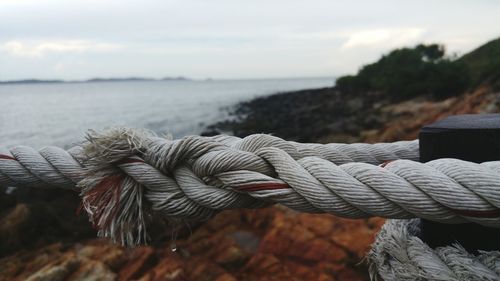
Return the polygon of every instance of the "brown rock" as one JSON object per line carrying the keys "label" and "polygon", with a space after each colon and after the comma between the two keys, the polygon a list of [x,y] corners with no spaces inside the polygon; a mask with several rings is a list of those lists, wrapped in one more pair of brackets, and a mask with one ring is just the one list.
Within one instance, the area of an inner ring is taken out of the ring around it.
{"label": "brown rock", "polygon": [[186,263],[186,272],[188,275],[188,280],[212,281],[221,280],[228,280],[232,281],[236,279],[220,266],[212,261],[205,259],[201,257],[197,257],[192,259],[189,263]]}
{"label": "brown rock", "polygon": [[264,253],[270,253],[279,256],[283,256],[297,260],[302,260],[309,263],[326,260],[338,262],[342,261],[347,256],[344,250],[331,242],[328,237],[324,237],[333,226],[336,218],[332,216],[327,216],[303,214],[294,217],[280,215],[276,216],[273,224],[275,227],[271,229],[263,239],[261,243],[260,251]]}
{"label": "brown rock", "polygon": [[298,214],[298,218],[301,225],[302,225],[318,236],[322,237],[327,236],[332,232],[334,225],[334,221],[332,218],[332,216],[327,214],[323,215]]}
{"label": "brown rock", "polygon": [[73,280],[78,281],[76,280],[95,281],[113,281],[117,279],[117,274],[110,269],[105,263],[99,261],[91,260],[84,260],[80,266],[65,280]]}
{"label": "brown rock", "polygon": [[159,261],[156,265],[145,273],[139,280],[142,281],[179,281],[186,280],[185,267],[184,263],[181,259],[174,255],[167,255]]}
{"label": "brown rock", "polygon": [[493,113],[500,111],[500,92],[493,91],[490,87],[482,86],[471,92],[457,97],[453,97],[440,102],[418,99],[388,105],[381,109],[381,114],[386,115],[387,122],[384,127],[378,130],[372,130],[361,133],[363,137],[361,141],[370,142],[390,141],[403,140],[410,140],[418,138],[418,134],[422,126],[451,115],[460,114]]}
{"label": "brown rock", "polygon": [[[236,210],[222,213],[212,220],[193,231],[191,236],[177,241],[177,252],[171,252],[168,240],[162,246],[125,249],[102,239],[87,240],[76,244],[54,244],[35,251],[15,254],[0,260],[0,280],[25,280],[29,278],[33,280],[128,280],[133,279],[145,281],[178,280],[218,280],[343,280],[336,277],[352,274],[352,280],[367,280],[367,275],[359,274],[366,268],[356,265],[360,260],[361,255],[353,254],[357,251],[344,248],[345,243],[367,243],[359,248],[366,249],[382,220],[370,220],[362,221],[344,220],[328,215],[299,214],[278,206],[256,210]],[[363,240],[359,238],[366,235],[371,236]]]}
{"label": "brown rock", "polygon": [[264,254],[258,253],[253,256],[251,260],[243,267],[238,277],[239,280],[247,280],[251,281],[258,280],[266,281],[277,280],[299,280],[294,277],[290,272],[285,264],[279,259],[273,255],[268,254]]}
{"label": "brown rock", "polygon": [[[74,250],[76,255],[81,258],[92,260],[99,260],[112,269],[117,269],[121,267],[128,260],[129,256],[126,249],[124,249],[115,244],[111,243],[105,239],[96,239],[94,240],[85,241],[84,244],[75,244]],[[142,247],[134,250],[134,253],[140,251]]]}
{"label": "brown rock", "polygon": [[365,220],[350,220],[348,219],[336,218],[336,225],[330,235],[331,241],[340,246],[354,256],[354,258],[359,259],[363,258],[373,242],[376,234],[385,221],[380,218],[373,218]]}
{"label": "brown rock", "polygon": [[[75,218],[73,214],[79,201],[76,195],[61,191],[41,191],[32,189],[30,193],[19,190],[19,196],[14,198],[0,197],[7,204],[1,208],[0,221],[0,272],[0,280],[124,280],[159,281],[163,280],[182,281],[198,280],[217,281],[250,280],[368,280],[367,268],[361,261],[384,220],[379,218],[360,220],[349,220],[321,214],[299,214],[281,206],[250,210],[237,210],[225,211],[201,225],[185,231],[192,234],[176,241],[177,251],[171,252],[168,239],[154,246],[126,249],[102,239],[83,240],[84,237],[95,236],[93,231],[86,232],[81,229],[90,229],[85,217]],[[489,112],[498,112],[500,107],[500,95],[483,86],[472,93],[438,102],[417,99],[396,104],[382,104],[378,105],[387,122],[383,129],[371,128],[361,134],[363,141],[373,142],[414,139],[422,125],[451,114]],[[15,204],[16,200],[31,198],[32,193],[41,199],[38,205],[27,203]],[[160,237],[172,237],[171,233],[160,227],[155,230]],[[51,243],[54,241],[64,241],[64,243]]]}
{"label": "brown rock", "polygon": [[142,275],[147,270],[155,264],[155,258],[154,253],[155,255],[154,249],[150,247],[138,247],[131,251],[128,256],[128,260],[120,270],[118,275],[120,280],[129,280],[134,279]]}
{"label": "brown rock", "polygon": [[31,212],[26,204],[18,204],[9,210],[5,211],[3,215],[0,218],[0,252],[9,252],[22,246],[22,239],[23,235],[21,235],[28,226],[30,219]]}
{"label": "brown rock", "polygon": [[28,281],[61,281],[66,280],[71,273],[77,269],[80,264],[78,260],[74,259],[71,259],[60,262],[62,263],[57,262],[48,264],[44,267],[30,275],[29,277],[24,280]]}

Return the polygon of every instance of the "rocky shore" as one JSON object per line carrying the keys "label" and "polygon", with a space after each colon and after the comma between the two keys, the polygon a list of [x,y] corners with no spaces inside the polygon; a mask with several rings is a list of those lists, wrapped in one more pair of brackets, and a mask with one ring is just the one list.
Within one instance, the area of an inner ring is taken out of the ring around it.
{"label": "rocky shore", "polygon": [[362,66],[357,74],[338,77],[335,87],[299,91],[263,97],[239,104],[232,110],[233,118],[207,127],[207,134],[220,131],[232,133],[240,137],[255,133],[271,133],[282,138],[304,142],[363,142],[403,140],[416,138],[421,125],[450,114],[486,112],[494,112],[499,105],[492,93],[500,91],[500,37],[485,44],[459,58],[447,56],[445,46],[436,44],[425,45],[421,44],[411,48],[402,48],[393,50],[375,62]]}
{"label": "rocky shore", "polygon": [[[226,211],[200,226],[185,229],[176,241],[172,241],[172,231],[163,226],[156,226],[154,237],[159,238],[150,245],[132,249],[123,248],[104,239],[96,239],[94,231],[84,215],[75,215],[80,201],[75,193],[55,190],[16,189],[0,193],[0,280],[225,280],[368,280],[366,265],[362,261],[384,219],[376,218],[361,220],[346,220],[327,215],[300,214],[280,206],[256,210],[240,210]],[[386,101],[376,103],[354,97],[342,103],[334,88],[285,93],[257,99],[240,105],[236,111],[238,120],[216,124],[212,129],[222,128],[240,136],[260,132],[272,132],[287,139],[324,142],[335,141],[349,142],[360,141],[377,142],[416,138],[422,125],[451,114],[500,112],[500,92],[484,86],[465,94],[440,101],[417,99],[394,103]],[[171,248],[171,243],[176,243],[175,252]]]}
{"label": "rocky shore", "polygon": [[372,241],[383,220],[375,218],[357,221],[341,219],[326,215],[297,214],[281,207],[272,207],[258,210],[239,210],[224,212],[200,227],[187,237],[176,241],[176,251],[172,251],[169,239],[165,239],[163,244],[127,249],[101,239],[86,239],[69,243],[58,242],[27,251],[23,250],[0,260],[0,280],[189,280],[216,280],[220,281],[247,280],[367,280],[366,265],[359,264]]}
{"label": "rocky shore", "polygon": [[[76,193],[58,190],[0,189],[0,280],[58,281],[63,280],[138,280],[148,281],[173,280],[231,281],[236,280],[369,280],[367,268],[363,258],[384,220],[379,218],[360,220],[347,220],[324,214],[300,214],[280,206],[276,206],[255,210],[233,210],[223,212],[203,224],[184,228],[177,234],[164,225],[155,225],[152,236],[157,238],[149,245],[135,248],[123,248],[104,239],[95,239],[95,233],[84,214],[76,215],[80,202]],[[304,142],[385,142],[416,139],[421,126],[449,115],[472,113],[500,113],[500,74],[499,70],[500,38],[477,49],[461,59],[474,71],[476,80],[485,79],[462,94],[440,95],[441,100],[435,100],[429,95],[400,99],[385,95],[378,91],[342,92],[335,87],[276,94],[242,103],[235,107],[232,119],[209,126],[205,135],[227,132],[241,137],[255,133],[270,133],[286,139]],[[376,82],[395,82],[376,71],[372,71],[372,76],[346,76],[343,81],[350,87],[367,77]],[[398,61],[387,66],[387,57],[383,57],[377,66],[392,71],[398,67],[409,67]],[[399,59],[401,52],[411,55],[424,45],[413,50],[403,49],[392,54]],[[427,58],[420,63],[430,64]],[[418,78],[413,84],[420,86]],[[368,70],[373,69],[374,65],[368,65]],[[400,87],[404,82],[397,81]]]}
{"label": "rocky shore", "polygon": [[340,142],[350,142],[358,140],[361,132],[367,128],[377,128],[382,126],[384,122],[383,117],[378,110],[389,102],[381,99],[377,95],[353,96],[347,96],[338,91],[335,87],[325,88],[282,93],[260,98],[238,104],[231,113],[235,118],[209,126],[208,130],[229,132],[240,137],[255,133],[270,133],[288,140],[293,140],[301,142],[320,142],[333,137]]}
{"label": "rocky shore", "polygon": [[497,112],[499,105],[497,91],[488,86],[484,85],[462,95],[438,101],[424,97],[419,97],[403,101],[395,101],[376,93],[368,93],[361,95],[347,95],[340,92],[335,87],[283,93],[262,97],[236,105],[232,112],[233,118],[209,126],[206,131],[207,135],[219,132],[229,133],[241,137],[256,133],[269,133],[288,140],[293,140],[301,142],[319,142],[323,143],[332,142],[376,142],[385,141],[408,140],[417,138],[419,129],[426,124],[449,115],[456,114]]}

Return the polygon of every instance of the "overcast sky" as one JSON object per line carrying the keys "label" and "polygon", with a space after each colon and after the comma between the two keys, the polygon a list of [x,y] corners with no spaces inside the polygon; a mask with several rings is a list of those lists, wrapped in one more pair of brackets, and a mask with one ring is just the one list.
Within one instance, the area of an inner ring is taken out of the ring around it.
{"label": "overcast sky", "polygon": [[361,65],[371,62],[394,47],[411,46],[420,42],[443,42],[450,52],[462,54],[487,41],[500,36],[500,1],[491,0],[459,1],[413,1],[253,0],[249,1],[229,0],[164,0],[118,1],[98,0],[94,1],[42,0],[0,0],[0,80],[39,78],[83,79],[93,77],[149,76],[158,77],[183,75],[193,78],[256,78],[334,76],[355,72]]}

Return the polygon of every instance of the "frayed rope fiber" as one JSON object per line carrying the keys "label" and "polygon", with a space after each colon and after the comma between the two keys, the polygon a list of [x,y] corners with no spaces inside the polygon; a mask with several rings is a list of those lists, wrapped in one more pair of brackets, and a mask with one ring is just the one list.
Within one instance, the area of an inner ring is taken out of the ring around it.
{"label": "frayed rope fiber", "polygon": [[368,256],[371,280],[377,280],[378,276],[387,281],[393,281],[448,280],[481,280],[496,281],[500,280],[500,251],[481,251],[476,255],[471,254],[458,244],[432,249],[419,238],[421,219],[399,220],[387,220],[378,235]]}
{"label": "frayed rope fiber", "polygon": [[287,141],[268,135],[259,134],[241,138],[226,136],[205,137],[191,136],[176,140],[162,138],[143,130],[119,128],[101,132],[90,131],[85,142],[67,151],[54,147],[47,147],[37,151],[28,147],[0,148],[0,186],[56,187],[74,189],[81,193],[84,208],[101,235],[126,245],[134,245],[147,241],[147,223],[158,216],[177,223],[207,220],[221,210],[239,208],[257,208],[277,203],[302,212],[327,213],[349,218],[363,218],[373,216],[398,219],[421,218],[444,223],[472,222],[491,227],[500,227],[500,161],[479,164],[453,159],[441,159],[419,164],[418,141],[369,144],[305,144]]}

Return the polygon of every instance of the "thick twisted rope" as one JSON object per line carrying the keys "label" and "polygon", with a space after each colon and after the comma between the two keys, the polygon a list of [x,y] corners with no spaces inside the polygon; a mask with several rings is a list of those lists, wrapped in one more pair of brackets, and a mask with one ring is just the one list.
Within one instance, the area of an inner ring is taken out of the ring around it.
{"label": "thick twisted rope", "polygon": [[378,276],[387,281],[451,280],[486,280],[493,281],[500,280],[500,251],[479,251],[479,255],[472,255],[458,244],[432,249],[419,238],[420,230],[420,219],[413,219],[409,220],[388,220],[384,225],[378,235],[368,256],[370,267],[370,273],[372,280],[376,280]]}
{"label": "thick twisted rope", "polygon": [[[142,131],[119,129],[100,134],[92,132],[83,147],[76,147],[67,151],[51,147],[38,151],[25,147],[15,147],[11,149],[0,149],[0,186],[51,186],[81,189],[84,206],[102,236],[108,236],[125,244],[134,244],[146,239],[146,221],[149,213],[159,214],[171,220],[205,220],[224,209],[241,208],[255,208],[278,202],[298,211],[316,213],[325,212],[349,218],[362,218],[372,216],[391,218],[411,218],[418,217],[445,223],[473,222],[492,227],[500,227],[500,175],[500,161],[478,164],[452,159],[442,159],[425,163],[418,163],[418,141],[372,144],[304,144],[289,142],[267,135],[253,135],[242,139],[226,136],[206,137],[192,136],[177,140],[167,140]],[[376,165],[393,160],[381,166]]]}

